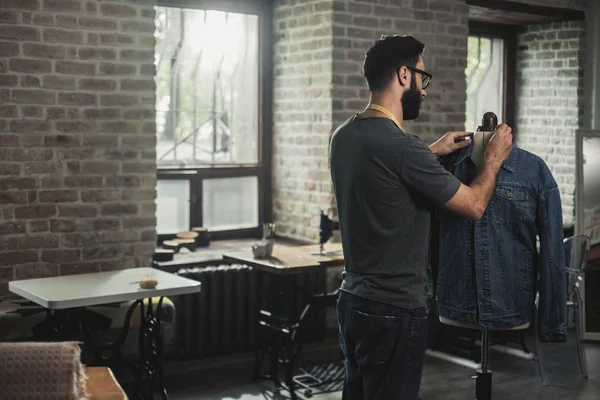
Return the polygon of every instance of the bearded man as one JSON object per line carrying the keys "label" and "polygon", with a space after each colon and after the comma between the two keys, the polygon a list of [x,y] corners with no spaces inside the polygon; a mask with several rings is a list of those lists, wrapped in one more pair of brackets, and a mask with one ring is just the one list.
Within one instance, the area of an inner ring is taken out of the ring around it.
{"label": "bearded man", "polygon": [[330,143],[330,170],[336,197],[345,264],[337,311],[341,347],[345,357],[346,379],[343,398],[351,400],[417,400],[423,367],[427,337],[426,288],[431,210],[444,207],[471,220],[479,220],[491,199],[500,167],[510,153],[512,145],[511,129],[502,123],[486,148],[485,165],[477,179],[470,185],[464,185],[441,165],[438,158],[470,144],[468,132],[448,132],[429,147],[419,137],[409,134],[402,126],[403,121],[416,119],[432,77],[425,69],[422,55],[425,45],[412,36],[382,36],[366,52],[363,73],[371,93],[369,106],[361,113],[353,115],[336,129]]}

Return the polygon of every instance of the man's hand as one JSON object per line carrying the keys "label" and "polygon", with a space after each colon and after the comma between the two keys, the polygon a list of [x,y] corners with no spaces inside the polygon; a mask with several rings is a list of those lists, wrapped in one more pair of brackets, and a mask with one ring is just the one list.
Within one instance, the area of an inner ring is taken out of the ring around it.
{"label": "man's hand", "polygon": [[456,194],[446,203],[446,207],[451,210],[472,220],[479,220],[482,216],[487,208],[494,191],[497,180],[498,172],[503,162],[509,155],[512,148],[512,132],[511,128],[504,124],[498,127],[496,131],[492,136],[486,148],[484,168],[470,185],[461,184]]}
{"label": "man's hand", "polygon": [[507,124],[500,124],[486,147],[485,160],[486,163],[490,162],[499,165],[507,159],[511,152],[513,139],[512,130]]}
{"label": "man's hand", "polygon": [[471,143],[471,139],[467,137],[473,134],[470,132],[447,132],[444,136],[428,147],[437,157],[447,155],[459,149],[463,148],[467,146]]}

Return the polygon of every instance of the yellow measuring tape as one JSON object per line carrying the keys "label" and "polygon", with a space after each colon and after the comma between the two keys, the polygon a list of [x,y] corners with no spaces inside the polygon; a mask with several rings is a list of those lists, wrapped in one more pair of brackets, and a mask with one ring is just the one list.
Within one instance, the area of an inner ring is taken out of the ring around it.
{"label": "yellow measuring tape", "polygon": [[384,114],[395,123],[400,130],[404,133],[406,133],[403,129],[401,125],[392,113],[387,109],[379,105],[371,103],[366,109],[370,109],[378,111]]}

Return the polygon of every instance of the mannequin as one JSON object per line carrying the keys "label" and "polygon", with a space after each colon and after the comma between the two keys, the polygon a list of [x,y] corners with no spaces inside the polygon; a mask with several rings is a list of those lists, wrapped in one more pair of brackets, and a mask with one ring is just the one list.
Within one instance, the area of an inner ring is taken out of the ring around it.
{"label": "mannequin", "polygon": [[[489,356],[488,351],[488,332],[490,329],[481,327],[477,324],[473,324],[454,320],[439,316],[439,321],[446,325],[461,328],[481,330],[481,369],[477,369],[475,378],[476,380],[476,400],[490,400],[492,391],[492,374],[488,367]],[[482,123],[472,135],[472,144],[473,148],[471,156],[476,168],[479,173],[484,165],[486,147],[498,126],[497,117],[493,112],[486,112],[483,116]],[[527,329],[530,325],[529,322],[520,326],[508,327],[493,330],[514,331]]]}
{"label": "mannequin", "polygon": [[485,156],[485,149],[489,141],[495,132],[497,125],[497,116],[491,112],[486,112],[483,116],[482,121],[482,125],[477,128],[472,137],[473,143],[473,148],[472,157],[475,165],[478,171],[479,172],[483,167]]}
{"label": "mannequin", "polygon": [[[487,368],[488,333],[494,331],[517,337],[524,351],[507,346],[495,345],[494,349],[529,360],[537,358],[527,348],[524,341],[525,328],[535,325],[537,356],[543,385],[547,385],[538,344],[542,342],[565,342],[567,338],[567,288],[564,251],[563,214],[559,185],[545,161],[534,153],[514,146],[499,170],[492,198],[480,219],[469,221],[459,215],[441,210],[432,223],[432,249],[436,250],[432,258],[432,269],[435,282],[435,308],[441,323],[462,328],[477,329],[481,332],[481,364],[474,366],[477,370],[476,385],[477,400],[489,400],[491,396],[492,374]],[[486,149],[497,126],[497,117],[492,113],[485,113],[481,124],[472,135],[472,141],[462,149],[440,160],[443,166],[464,184],[473,183],[484,164]],[[445,356],[446,360],[465,365],[465,360],[458,357]]]}
{"label": "mannequin", "polygon": [[[492,112],[486,112],[483,116],[482,121],[482,125],[478,127],[472,136],[473,145],[472,158],[478,172],[483,168],[485,156],[485,150],[498,125],[497,116]],[[481,328],[477,325],[451,320],[443,317],[439,317],[440,322],[452,326],[463,328],[479,329]],[[527,323],[519,326],[504,328],[500,330],[519,330],[528,328],[531,323]]]}

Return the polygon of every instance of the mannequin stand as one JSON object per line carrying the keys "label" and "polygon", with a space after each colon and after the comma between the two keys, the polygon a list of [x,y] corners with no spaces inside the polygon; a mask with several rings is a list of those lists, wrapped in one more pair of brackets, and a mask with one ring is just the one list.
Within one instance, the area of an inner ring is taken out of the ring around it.
{"label": "mannequin stand", "polygon": [[[476,375],[471,377],[476,380],[475,390],[476,400],[491,400],[492,396],[492,372],[489,368],[489,355],[490,351],[489,336],[489,329],[481,327],[477,325],[459,322],[442,317],[439,317],[440,322],[446,325],[461,328],[476,329],[481,331],[481,364],[476,367]],[[430,353],[430,355],[463,365],[470,366],[462,359],[449,356],[440,358],[439,353],[435,354]],[[522,330],[528,328],[530,324],[528,323],[523,325],[500,330]]]}
{"label": "mannequin stand", "polygon": [[488,332],[486,328],[481,328],[481,369],[476,370],[476,375],[472,377],[476,380],[476,400],[491,400],[492,392],[492,371],[488,370],[488,353],[489,349],[488,336]]}

